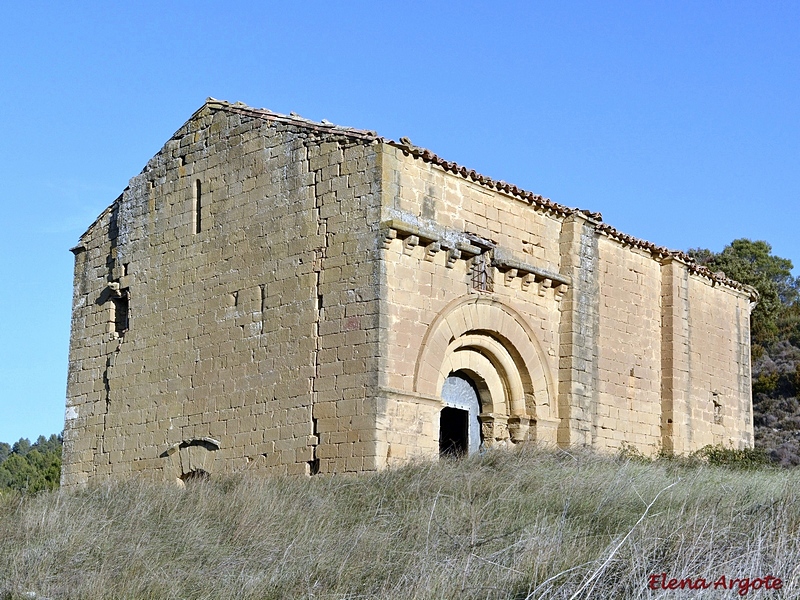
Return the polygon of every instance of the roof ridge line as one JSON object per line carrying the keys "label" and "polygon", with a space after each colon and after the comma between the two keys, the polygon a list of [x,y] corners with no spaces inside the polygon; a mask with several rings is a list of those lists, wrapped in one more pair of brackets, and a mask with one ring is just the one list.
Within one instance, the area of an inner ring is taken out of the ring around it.
{"label": "roof ridge line", "polygon": [[383,141],[383,138],[374,131],[336,125],[325,120],[317,121],[303,117],[295,113],[287,115],[264,108],[255,108],[240,102],[233,103],[209,97],[201,108],[197,112],[206,107],[218,110],[224,110],[267,120],[287,123],[311,129],[321,133],[334,133],[369,141]]}

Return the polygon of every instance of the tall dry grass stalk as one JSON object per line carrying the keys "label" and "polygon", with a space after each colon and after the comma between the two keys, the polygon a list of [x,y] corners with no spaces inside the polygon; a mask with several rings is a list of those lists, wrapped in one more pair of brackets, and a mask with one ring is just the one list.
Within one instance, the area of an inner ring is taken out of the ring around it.
{"label": "tall dry grass stalk", "polygon": [[424,464],[358,477],[264,478],[250,472],[180,489],[138,481],[95,487],[80,492],[0,497],[0,599],[43,597],[54,599],[270,599],[275,598],[354,599],[358,598],[415,599],[740,598],[735,590],[649,590],[649,575],[664,572],[675,578],[736,578],[774,575],[784,579],[780,592],[751,591],[749,597],[800,597],[800,505],[795,503],[800,487],[800,473],[770,470],[747,472],[665,463],[644,464],[577,452],[554,452],[531,448],[516,452],[494,452],[472,459]]}

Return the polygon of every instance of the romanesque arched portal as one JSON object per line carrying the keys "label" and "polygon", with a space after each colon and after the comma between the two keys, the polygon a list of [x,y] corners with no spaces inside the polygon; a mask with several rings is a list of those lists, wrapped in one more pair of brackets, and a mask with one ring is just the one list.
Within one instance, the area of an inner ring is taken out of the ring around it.
{"label": "romanesque arched portal", "polygon": [[555,378],[549,367],[545,354],[530,327],[517,311],[493,298],[471,296],[449,304],[434,320],[424,338],[415,369],[414,390],[419,393],[442,398],[445,406],[454,407],[447,397],[453,376],[469,381],[475,389],[480,402],[479,422],[481,443],[486,447],[533,440],[555,443],[558,420],[556,412]]}

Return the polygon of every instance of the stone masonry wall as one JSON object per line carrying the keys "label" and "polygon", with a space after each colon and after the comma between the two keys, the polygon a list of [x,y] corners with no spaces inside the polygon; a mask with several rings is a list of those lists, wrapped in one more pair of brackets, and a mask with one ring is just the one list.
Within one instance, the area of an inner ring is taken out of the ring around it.
{"label": "stone masonry wall", "polygon": [[663,412],[662,417],[663,445],[667,450],[682,453],[700,448],[707,444],[724,444],[736,447],[751,447],[753,442],[750,379],[749,321],[750,309],[749,299],[740,294],[732,294],[713,286],[704,278],[690,274],[686,265],[678,261],[667,261],[662,268],[662,304],[663,308],[662,353],[663,376],[662,381]]}
{"label": "stone masonry wall", "polygon": [[[437,452],[441,383],[448,370],[458,368],[481,380],[476,356],[451,361],[453,339],[430,350],[432,331],[454,309],[474,295],[512,309],[542,352],[531,361],[540,360],[550,382],[529,400],[530,438],[565,446],[574,444],[612,450],[628,445],[649,455],[662,448],[683,452],[696,450],[709,443],[728,443],[738,447],[752,445],[747,341],[749,312],[747,293],[711,284],[705,277],[687,275],[680,313],[673,303],[674,268],[665,260],[606,235],[589,216],[578,213],[565,216],[532,209],[519,199],[486,189],[423,160],[409,156],[402,148],[386,145],[381,152],[383,201],[382,222],[397,229],[385,237],[382,270],[381,351],[378,455],[389,464],[400,463],[415,455],[431,456]],[[487,242],[495,255],[511,256],[522,267],[535,267],[564,276],[570,284],[551,288],[559,282],[528,278],[508,269],[492,268],[493,289],[476,291],[473,280],[475,257],[464,253],[457,259],[444,246],[457,247],[460,234]],[[447,325],[451,330],[503,339],[502,326],[476,309],[473,317],[466,313],[467,326]],[[421,380],[425,360],[439,365],[437,385]],[[492,395],[505,397],[504,418],[515,420],[508,393],[499,383]],[[724,407],[714,410],[714,398],[727,397]],[[686,425],[672,424],[682,410]],[[686,346],[677,337],[682,328],[686,329]],[[546,421],[552,418],[557,435]]]}
{"label": "stone masonry wall", "polygon": [[[374,409],[364,403],[376,378],[377,296],[374,273],[375,235],[366,224],[378,220],[374,149],[362,141],[334,135],[315,135],[285,124],[206,107],[194,116],[132,182],[123,195],[86,233],[76,251],[76,274],[65,443],[64,485],[82,483],[93,477],[144,471],[172,479],[193,468],[186,447],[201,446],[214,457],[194,460],[206,471],[226,471],[257,465],[277,474],[369,469],[374,445]],[[121,289],[129,304],[129,328],[115,334],[108,283]]]}
{"label": "stone masonry wall", "polygon": [[746,298],[720,293],[702,278],[691,275],[688,279],[689,311],[688,318],[689,339],[688,346],[690,373],[688,384],[690,402],[687,407],[688,436],[695,448],[708,444],[722,444],[748,448],[753,445],[750,378],[749,325],[749,303]]}
{"label": "stone masonry wall", "polygon": [[599,240],[600,265],[598,327],[598,398],[594,414],[593,445],[599,448],[617,449],[624,442],[648,454],[657,452],[661,443],[661,311],[660,303],[661,287],[661,267],[659,262],[643,252],[624,247],[602,236]]}
{"label": "stone masonry wall", "polygon": [[[441,407],[437,387],[418,380],[419,362],[431,326],[462,299],[492,298],[521,317],[542,354],[524,358],[541,366],[539,387],[548,391],[529,401],[543,423],[551,418],[551,443],[556,442],[560,293],[519,273],[492,269],[492,293],[475,291],[473,281],[474,256],[465,251],[458,254],[443,247],[449,244],[455,251],[466,236],[492,243],[496,255],[558,273],[560,266],[559,235],[561,223],[557,217],[537,212],[515,199],[474,184],[423,161],[405,155],[402,150],[385,144],[382,149],[383,195],[382,222],[398,221],[419,229],[420,235],[388,239],[383,253],[381,343],[384,349],[380,370],[383,414],[378,423],[382,438],[380,453],[390,465],[402,462],[410,457],[438,453],[438,420]],[[481,308],[465,313],[465,331],[491,332],[488,337],[504,338],[501,324]],[[432,362],[444,360],[445,347],[430,352]]]}
{"label": "stone masonry wall", "polygon": [[580,445],[590,446],[593,440],[596,408],[599,390],[598,362],[599,296],[598,282],[600,267],[597,236],[590,221],[578,215],[571,215],[563,221],[560,236],[560,250],[562,257],[562,273],[570,277],[572,283],[562,302],[560,317],[559,376],[559,395],[558,400],[560,421],[557,440],[560,446]]}

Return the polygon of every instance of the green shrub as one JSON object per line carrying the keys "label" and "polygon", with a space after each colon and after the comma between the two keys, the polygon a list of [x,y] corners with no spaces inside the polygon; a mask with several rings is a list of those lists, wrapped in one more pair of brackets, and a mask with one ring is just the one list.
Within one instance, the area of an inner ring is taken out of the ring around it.
{"label": "green shrub", "polygon": [[727,467],[741,469],[757,469],[764,468],[771,465],[771,461],[767,452],[762,448],[754,448],[736,449],[719,444],[717,445],[708,445],[697,451],[693,455],[708,462],[710,465]]}
{"label": "green shrub", "polygon": [[753,394],[757,394],[761,393],[769,395],[773,395],[776,391],[780,375],[776,370],[772,372],[764,372],[758,375],[758,377],[753,381],[752,388]]}

